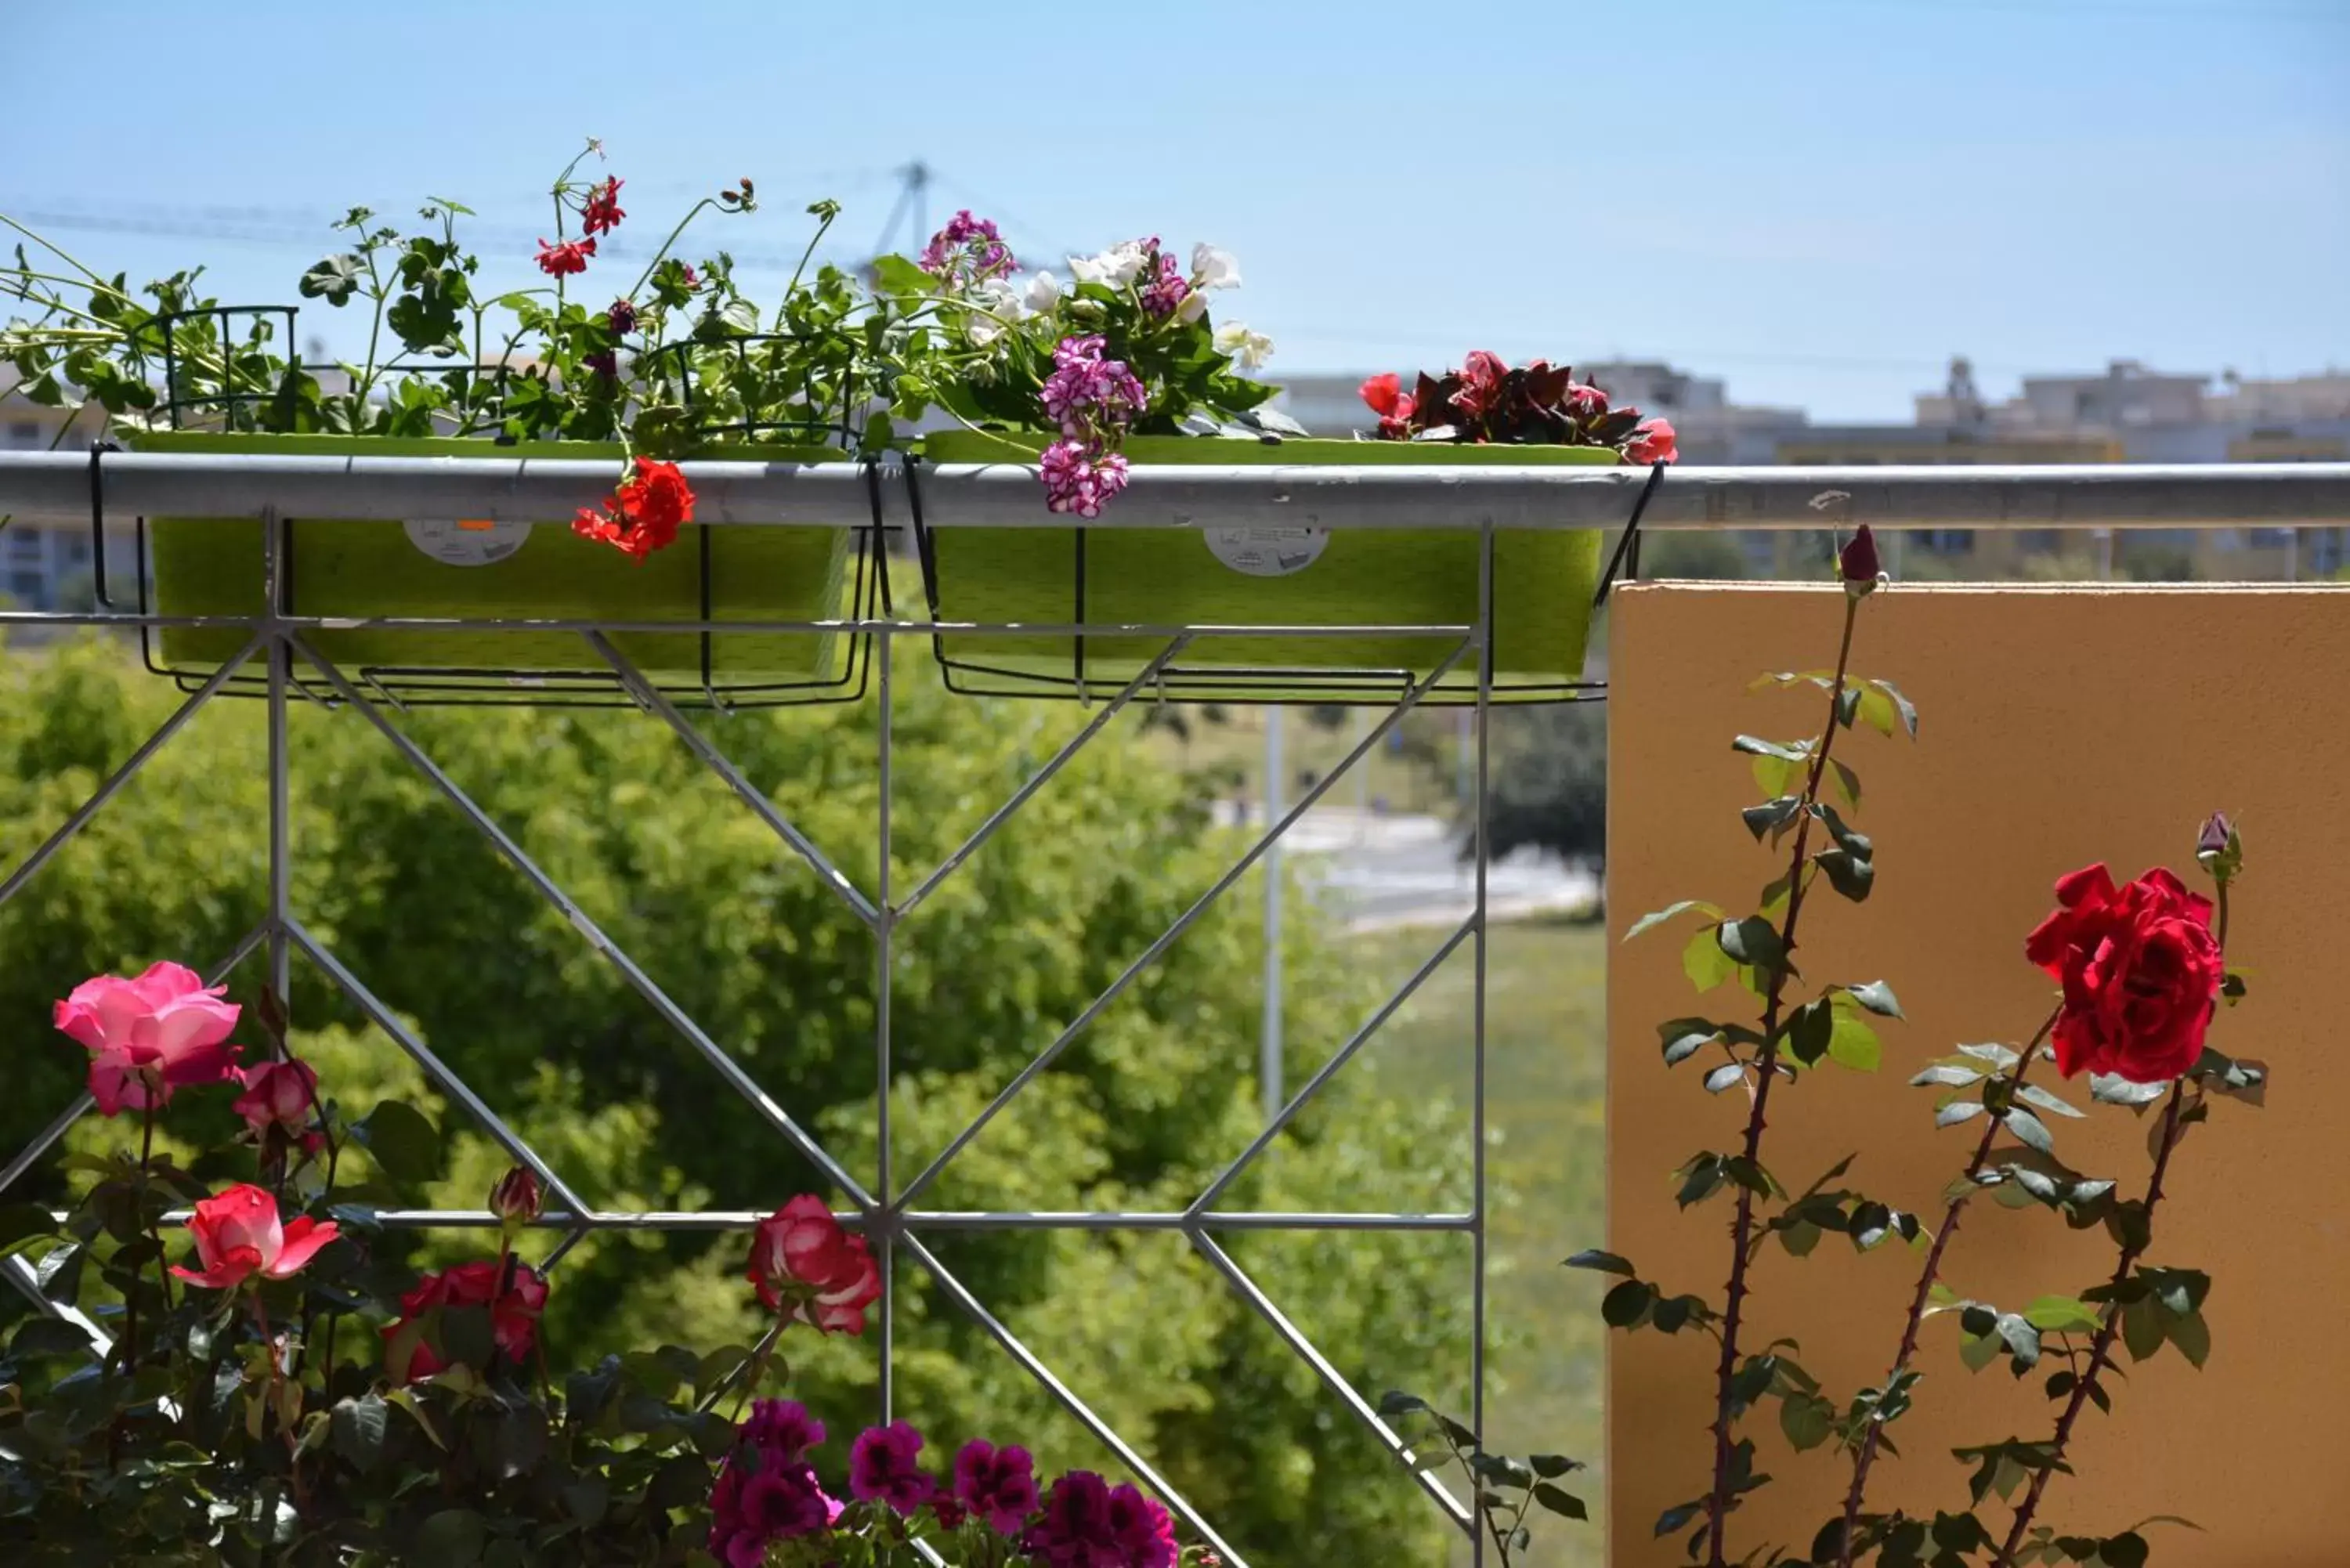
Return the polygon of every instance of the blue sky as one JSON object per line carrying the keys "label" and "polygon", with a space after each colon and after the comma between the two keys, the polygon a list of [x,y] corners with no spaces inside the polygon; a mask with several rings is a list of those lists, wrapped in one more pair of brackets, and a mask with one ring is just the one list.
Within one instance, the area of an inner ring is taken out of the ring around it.
{"label": "blue sky", "polygon": [[[1970,354],[1994,395],[2024,372],[2096,369],[2118,356],[2176,369],[2279,375],[2350,364],[2350,0],[1704,0],[1642,5],[1298,4],[891,5],[525,4],[192,5],[127,0],[98,26],[70,5],[0,6],[11,108],[0,211],[77,218],[53,236],[96,265],[143,277],[201,260],[224,296],[277,301],[330,243],[322,220],[356,202],[402,213],[431,192],[478,207],[504,283],[524,280],[546,182],[585,134],[604,138],[639,242],[702,189],[753,175],[764,207],[704,236],[746,254],[796,253],[814,196],[843,199],[842,261],[879,239],[895,193],[890,170],[918,157],[936,169],[931,220],[963,204],[998,217],[1024,256],[1148,233],[1232,249],[1247,286],[1217,304],[1280,344],[1272,371],[1430,367],[1482,346],[1514,358],[1657,357],[1727,379],[1738,400],[1804,405],[1818,418],[1900,419],[1953,352]],[[351,352],[360,325],[314,304],[302,326]]]}

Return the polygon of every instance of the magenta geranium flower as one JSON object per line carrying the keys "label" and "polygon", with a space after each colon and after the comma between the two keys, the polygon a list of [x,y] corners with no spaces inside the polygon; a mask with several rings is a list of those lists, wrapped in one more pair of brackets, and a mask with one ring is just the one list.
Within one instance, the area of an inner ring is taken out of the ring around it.
{"label": "magenta geranium flower", "polygon": [[827,1428],[797,1401],[760,1399],[753,1402],[751,1417],[739,1428],[741,1440],[761,1449],[764,1463],[796,1462],[827,1440]]}
{"label": "magenta geranium flower", "polygon": [[925,1439],[910,1423],[900,1420],[866,1430],[853,1441],[850,1458],[850,1492],[859,1500],[882,1501],[901,1513],[911,1513],[930,1499],[937,1483],[919,1467],[919,1457]]}
{"label": "magenta geranium flower", "polygon": [[972,1439],[959,1451],[954,1463],[954,1491],[956,1499],[973,1514],[984,1518],[996,1532],[1008,1536],[1016,1534],[1038,1507],[1039,1498],[1030,1452],[1017,1444],[997,1449],[983,1439]]}
{"label": "magenta geranium flower", "polygon": [[166,1103],[175,1088],[231,1078],[236,1052],[224,1044],[241,1015],[241,1008],[223,1001],[224,987],[206,988],[199,975],[177,963],[159,962],[133,980],[104,975],[85,981],[54,1007],[54,1025],[91,1052],[88,1087],[103,1114],[111,1117],[126,1106],[141,1110]]}
{"label": "magenta geranium flower", "polygon": [[1045,1504],[1043,1517],[1026,1532],[1022,1546],[1048,1568],[1174,1568],[1178,1559],[1172,1523],[1165,1510],[1128,1483],[1112,1488],[1099,1474],[1075,1470],[1056,1480]]}

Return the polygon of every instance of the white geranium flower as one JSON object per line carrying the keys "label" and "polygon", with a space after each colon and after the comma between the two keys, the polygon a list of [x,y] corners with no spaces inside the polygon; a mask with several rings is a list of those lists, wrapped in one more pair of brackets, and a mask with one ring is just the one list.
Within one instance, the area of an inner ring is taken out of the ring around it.
{"label": "white geranium flower", "polygon": [[1091,258],[1070,258],[1070,267],[1077,281],[1120,288],[1129,286],[1139,275],[1145,265],[1147,254],[1140,242],[1128,240]]}
{"label": "white geranium flower", "polygon": [[1213,340],[1218,350],[1231,356],[1243,370],[1253,371],[1262,367],[1274,351],[1274,344],[1267,336],[1251,331],[1244,324],[1235,322],[1223,325],[1216,329]]}
{"label": "white geranium flower", "polygon": [[1228,251],[1203,243],[1195,244],[1192,254],[1192,285],[1195,289],[1210,290],[1234,287],[1241,286],[1242,276],[1235,258]]}
{"label": "white geranium flower", "polygon": [[976,308],[967,315],[967,336],[973,346],[984,348],[1001,337],[1024,314],[1020,296],[1002,278],[983,281],[970,291],[969,301]]}
{"label": "white geranium flower", "polygon": [[1178,305],[1174,313],[1177,320],[1184,324],[1194,323],[1205,315],[1207,307],[1206,295],[1202,292],[1195,290],[1187,295]]}
{"label": "white geranium flower", "polygon": [[1065,290],[1050,271],[1040,271],[1030,280],[1024,294],[1024,305],[1032,313],[1042,314],[1053,309],[1063,296]]}

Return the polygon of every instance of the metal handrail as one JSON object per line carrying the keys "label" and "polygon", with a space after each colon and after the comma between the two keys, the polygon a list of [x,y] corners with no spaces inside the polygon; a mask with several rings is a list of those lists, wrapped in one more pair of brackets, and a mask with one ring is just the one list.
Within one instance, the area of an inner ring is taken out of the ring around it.
{"label": "metal handrail", "polygon": [[[1805,529],[1850,521],[1890,528],[1956,525],[1995,530],[2350,524],[2350,462],[1672,468],[1642,518],[1648,530]],[[1559,466],[1361,464],[1281,466],[1135,465],[1128,491],[1087,529],[1315,524],[1350,528],[1579,529],[1619,525],[1648,471]],[[500,456],[421,457],[108,452],[102,462],[108,507],[116,514],[353,519],[431,516],[537,521],[564,517],[609,491],[617,470],[608,462]],[[681,464],[696,493],[699,524],[869,526],[873,514],[861,464],[698,460]],[[1047,513],[1029,465],[948,464],[923,472],[927,526],[1069,527],[1071,519]],[[90,460],[85,452],[0,452],[0,514],[45,523],[86,522],[90,514]]]}

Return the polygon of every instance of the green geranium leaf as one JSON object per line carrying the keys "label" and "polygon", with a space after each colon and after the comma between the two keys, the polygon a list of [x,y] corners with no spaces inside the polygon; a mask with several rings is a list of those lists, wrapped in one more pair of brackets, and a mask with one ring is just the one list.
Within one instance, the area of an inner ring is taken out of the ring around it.
{"label": "green geranium leaf", "polygon": [[325,298],[331,306],[338,307],[346,304],[356,289],[366,265],[359,254],[346,253],[325,257],[309,268],[299,280],[296,289],[303,298]]}

